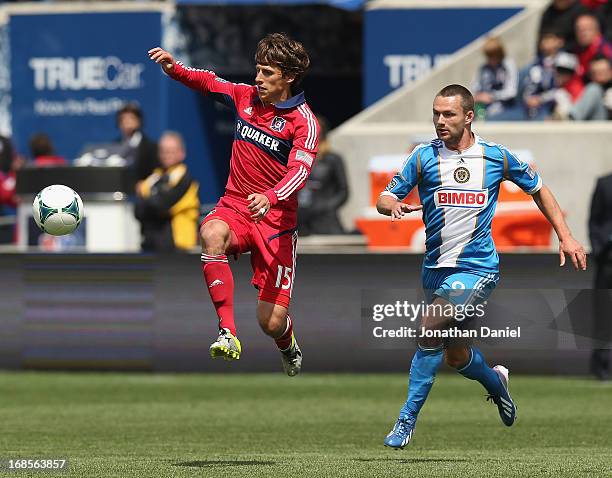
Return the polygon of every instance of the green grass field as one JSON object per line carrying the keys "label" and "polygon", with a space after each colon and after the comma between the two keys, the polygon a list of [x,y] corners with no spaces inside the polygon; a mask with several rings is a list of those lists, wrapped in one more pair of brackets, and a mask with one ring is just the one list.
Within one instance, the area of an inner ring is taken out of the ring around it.
{"label": "green grass field", "polygon": [[[119,374],[0,373],[0,457],[68,457],[71,470],[56,476],[113,477],[166,477],[201,476],[228,477],[343,477],[380,476],[399,477],[484,476],[491,477],[526,476],[612,476],[612,386],[581,379],[511,376],[511,391],[518,404],[519,419],[512,429],[502,426],[495,406],[487,403],[480,385],[454,375],[440,375],[420,418],[412,443],[403,452],[383,448],[382,443],[404,399],[406,377],[397,375],[306,375],[291,379],[281,375],[165,375]],[[39,473],[12,472],[6,476],[50,476]]]}

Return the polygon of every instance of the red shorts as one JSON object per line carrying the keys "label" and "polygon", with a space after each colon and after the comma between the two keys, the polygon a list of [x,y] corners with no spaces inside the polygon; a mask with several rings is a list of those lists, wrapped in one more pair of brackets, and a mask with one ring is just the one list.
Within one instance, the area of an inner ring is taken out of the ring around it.
{"label": "red shorts", "polygon": [[200,226],[200,231],[206,223],[213,220],[220,220],[226,223],[229,227],[231,235],[231,240],[227,255],[251,251],[251,263],[253,271],[252,284],[259,290],[259,300],[281,305],[288,308],[293,287],[296,263],[297,227],[280,226],[274,219],[279,216],[274,207],[260,222],[256,223],[250,218],[251,213],[247,208],[248,201],[227,196],[223,196],[212,211],[205,217]]}

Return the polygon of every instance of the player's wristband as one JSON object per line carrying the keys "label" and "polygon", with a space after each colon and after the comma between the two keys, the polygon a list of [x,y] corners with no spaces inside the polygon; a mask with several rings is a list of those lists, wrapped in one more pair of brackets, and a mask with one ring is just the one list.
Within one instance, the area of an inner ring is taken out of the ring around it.
{"label": "player's wristband", "polygon": [[268,190],[263,193],[268,199],[270,203],[271,206],[273,206],[277,204],[278,203],[278,199],[274,191],[272,190]]}

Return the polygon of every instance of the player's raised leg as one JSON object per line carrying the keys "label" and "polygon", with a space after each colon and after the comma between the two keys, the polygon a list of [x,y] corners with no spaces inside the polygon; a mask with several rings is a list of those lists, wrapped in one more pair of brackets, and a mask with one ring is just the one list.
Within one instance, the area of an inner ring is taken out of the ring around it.
{"label": "player's raised leg", "polygon": [[456,369],[461,375],[472,380],[475,380],[482,384],[489,394],[487,399],[492,401],[497,405],[500,417],[503,423],[507,426],[512,426],[516,418],[516,406],[509,393],[508,388],[508,369],[500,364],[490,368],[479,349],[473,346],[468,347],[448,347],[445,351],[445,360],[448,365]]}
{"label": "player's raised leg", "polygon": [[233,297],[234,293],[234,279],[228,261],[226,253],[230,244],[231,235],[229,225],[221,220],[215,219],[204,223],[201,229],[202,251],[202,269],[205,283],[219,318],[219,334],[217,339],[210,347],[211,358],[221,357],[227,360],[240,359],[241,345],[236,336],[236,329],[234,319]]}
{"label": "player's raised leg", "polygon": [[263,331],[269,336],[273,338],[280,352],[284,371],[290,376],[295,376],[300,372],[302,363],[302,353],[293,333],[293,323],[291,318],[288,314],[288,308],[279,304],[259,300],[257,308],[257,315],[259,324]]}
{"label": "player's raised leg", "polygon": [[[409,442],[416,424],[417,417],[426,400],[435,380],[435,376],[443,358],[443,343],[441,339],[435,338],[420,338],[414,355],[411,364],[409,377],[408,396],[406,401],[400,412],[400,415],[394,427],[385,439],[384,444],[389,447],[403,449]],[[441,329],[448,326],[448,319],[438,317],[433,313],[423,315],[421,322],[422,329],[428,330]],[[432,304],[444,303],[443,299],[436,298]]]}

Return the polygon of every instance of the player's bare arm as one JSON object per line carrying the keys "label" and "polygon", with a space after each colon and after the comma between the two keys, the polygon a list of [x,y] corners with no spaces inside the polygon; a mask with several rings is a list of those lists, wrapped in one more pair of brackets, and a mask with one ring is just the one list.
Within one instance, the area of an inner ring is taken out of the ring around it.
{"label": "player's bare arm", "polygon": [[173,69],[175,61],[171,54],[160,47],[155,47],[148,51],[149,58],[162,66],[163,70],[168,73]]}
{"label": "player's bare arm", "polygon": [[561,209],[553,194],[548,187],[544,185],[540,190],[533,195],[534,201],[553,227],[559,239],[559,246],[560,266],[564,266],[566,260],[565,255],[569,256],[574,266],[575,270],[586,270],[587,266],[586,252],[583,247],[572,235],[566,223]]}
{"label": "player's bare arm", "polygon": [[391,221],[400,220],[405,214],[422,209],[422,205],[409,205],[397,200],[396,198],[390,195],[381,195],[378,200],[376,206],[379,213],[391,217]]}

